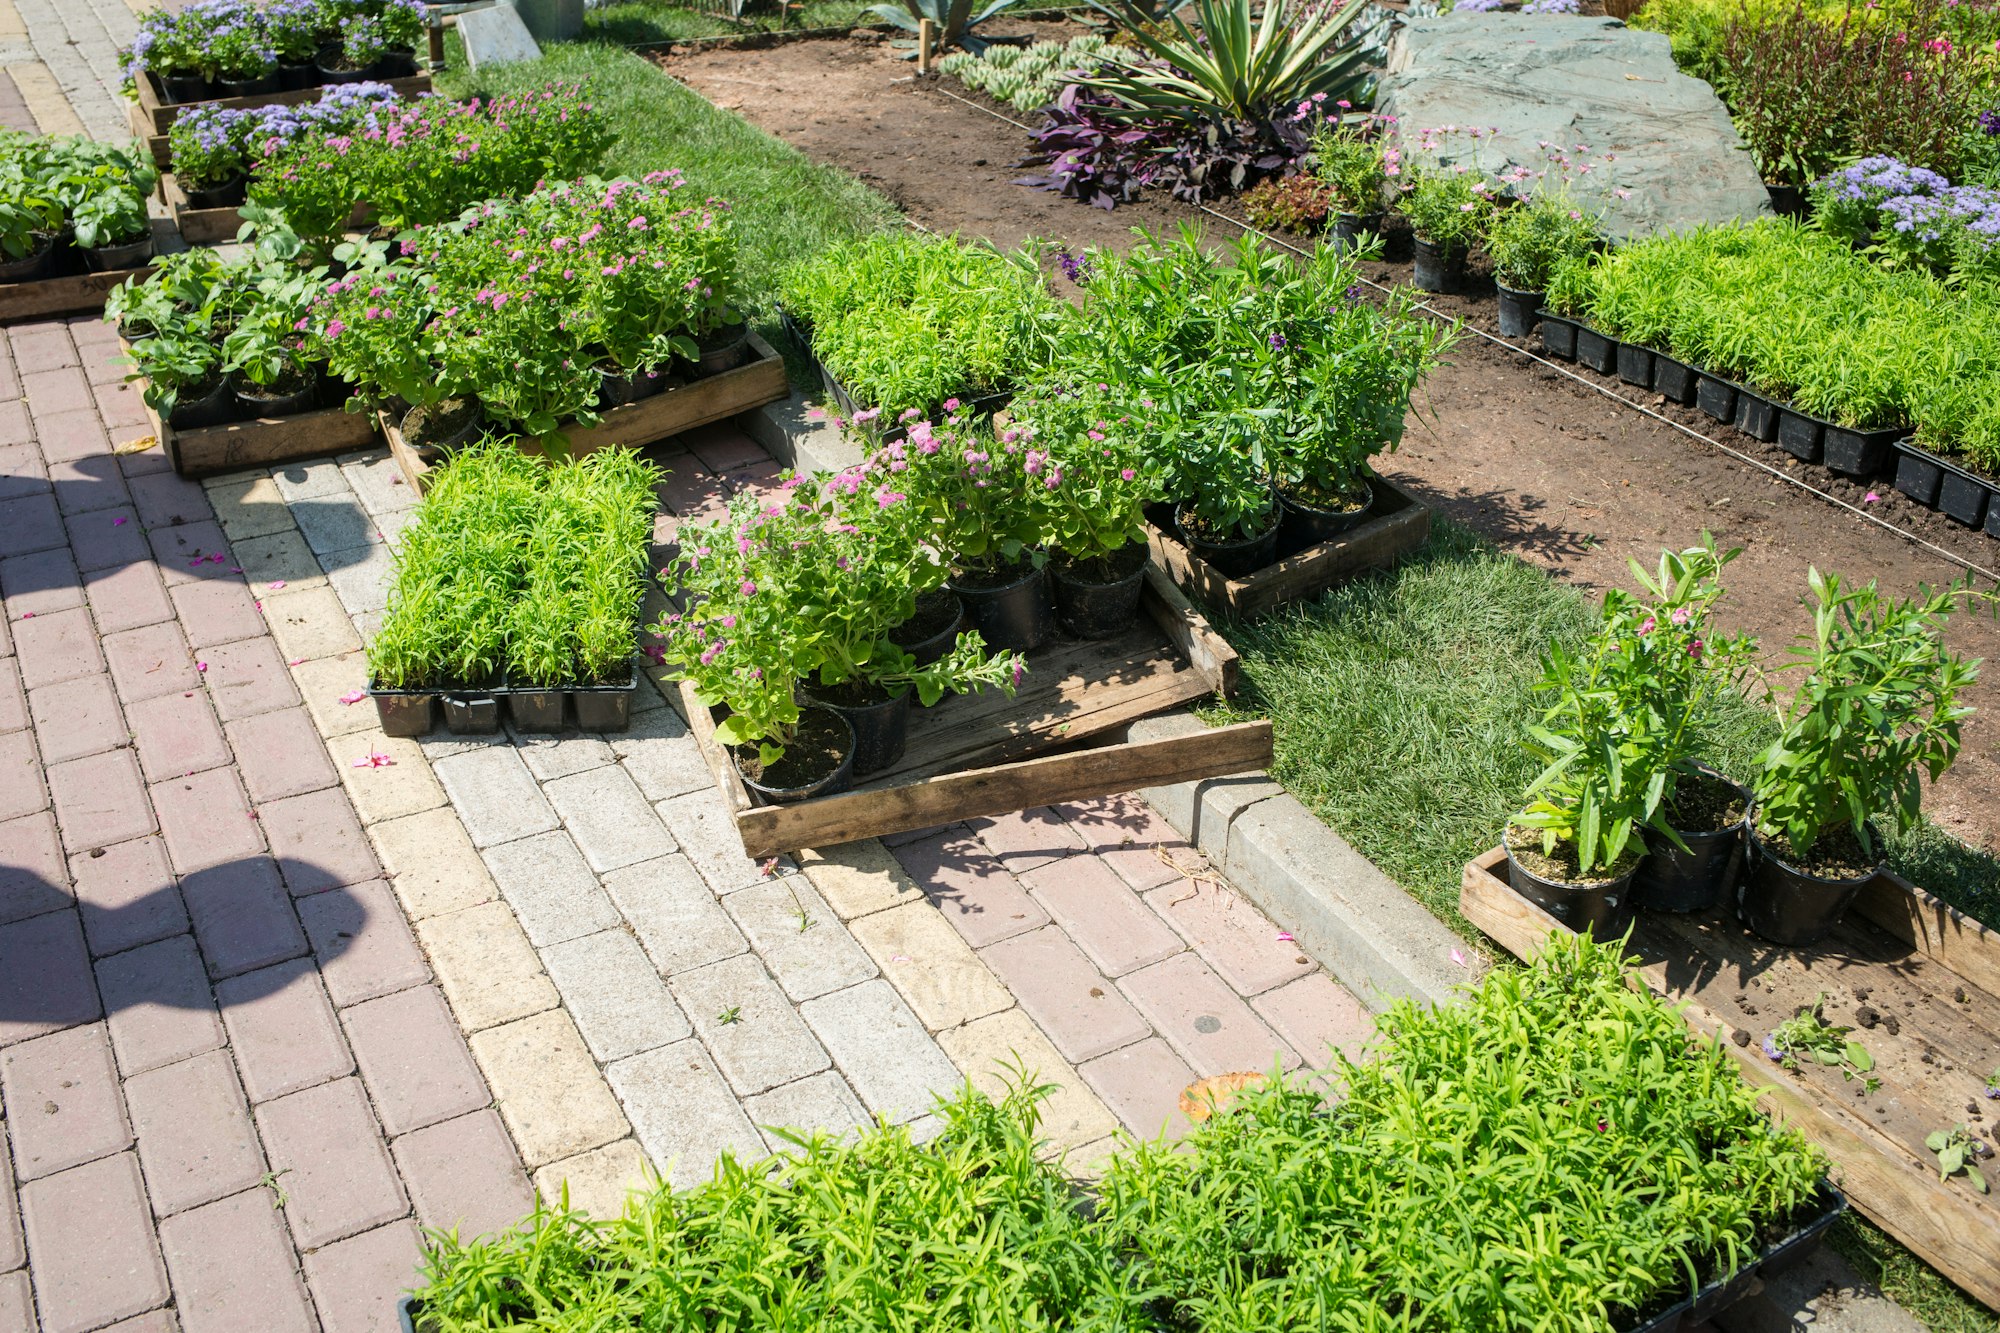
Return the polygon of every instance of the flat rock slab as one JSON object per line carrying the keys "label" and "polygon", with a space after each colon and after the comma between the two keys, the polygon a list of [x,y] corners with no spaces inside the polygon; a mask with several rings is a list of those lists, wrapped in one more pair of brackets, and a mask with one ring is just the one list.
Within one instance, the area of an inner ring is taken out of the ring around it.
{"label": "flat rock slab", "polygon": [[529,62],[540,58],[541,52],[538,43],[518,11],[509,5],[502,5],[459,14],[458,24],[468,64],[475,71],[490,66]]}
{"label": "flat rock slab", "polygon": [[1407,143],[1421,130],[1452,125],[1499,129],[1493,137],[1447,136],[1439,147],[1447,164],[1463,163],[1491,176],[1514,167],[1543,168],[1542,142],[1588,146],[1591,156],[1615,155],[1617,161],[1575,178],[1575,194],[1603,212],[1613,239],[1755,216],[1769,209],[1767,192],[1724,107],[1707,84],[1677,71],[1665,35],[1629,29],[1615,19],[1477,12],[1411,20],[1392,40],[1377,100],[1378,110],[1397,117]]}

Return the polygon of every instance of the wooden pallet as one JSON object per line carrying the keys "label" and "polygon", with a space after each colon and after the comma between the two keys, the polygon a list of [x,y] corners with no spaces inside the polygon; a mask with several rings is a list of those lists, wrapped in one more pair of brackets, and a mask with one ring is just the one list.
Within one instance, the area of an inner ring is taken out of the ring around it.
{"label": "wooden pallet", "polygon": [[1261,720],[1151,742],[1115,739],[1132,722],[1201,697],[1227,693],[1236,680],[1237,656],[1157,567],[1148,567],[1144,598],[1147,620],[1119,638],[1093,642],[1063,641],[1030,655],[1028,673],[1013,699],[996,690],[948,698],[913,717],[907,752],[898,764],[847,793],[786,805],[765,804],[746,786],[691,685],[681,681],[679,702],[749,856],[758,858],[1151,786],[1267,768],[1273,754],[1271,725]]}
{"label": "wooden pallet", "polygon": [[[170,165],[171,159],[166,136],[171,125],[181,112],[191,106],[214,105],[237,110],[269,105],[293,105],[318,101],[324,87],[283,91],[238,98],[226,98],[194,103],[165,103],[153,77],[148,74],[136,79],[137,99],[130,107],[129,118],[134,135],[145,140],[157,164],[164,169]],[[408,99],[432,91],[432,77],[421,69],[417,74],[387,81],[402,99]]]}
{"label": "wooden pallet", "polygon": [[[567,455],[577,456],[610,446],[644,446],[787,397],[791,391],[782,357],[754,332],[749,335],[753,358],[737,369],[704,378],[604,413],[600,425],[567,430]],[[398,424],[379,412],[376,418],[408,483],[421,493],[432,465],[403,439]],[[532,452],[543,452],[541,445],[524,437],[520,446]]]}
{"label": "wooden pallet", "polygon": [[1371,480],[1377,496],[1375,516],[1335,540],[1309,547],[1241,578],[1226,577],[1191,552],[1166,525],[1149,521],[1149,538],[1153,560],[1169,572],[1177,583],[1214,613],[1236,621],[1256,617],[1290,602],[1304,600],[1369,570],[1388,567],[1428,541],[1431,512],[1400,486],[1377,476]]}
{"label": "wooden pallet", "polygon": [[[234,241],[245,218],[239,207],[195,208],[171,170],[160,175],[158,194],[180,236],[188,245],[215,245]],[[357,205],[346,224],[349,232],[364,230],[371,224],[372,212],[367,205]]]}
{"label": "wooden pallet", "polygon": [[261,418],[202,428],[174,429],[149,406],[145,407],[153,433],[176,471],[183,476],[198,477],[290,460],[333,456],[376,445],[374,421],[369,415],[349,413],[336,406],[279,418]]}
{"label": "wooden pallet", "polygon": [[[1984,1083],[2000,1061],[2000,936],[1903,880],[1886,872],[1867,886],[1832,939],[1811,949],[1774,946],[1749,933],[1727,909],[1684,917],[1642,911],[1629,943],[1647,985],[1678,1008],[1693,1031],[1716,1037],[1778,1118],[1795,1126],[1835,1161],[1837,1181],[1858,1210],[1990,1308],[2000,1310],[2000,1194],[1978,1195],[1963,1177],[1942,1183],[1924,1140],[1929,1133],[1963,1123],[1989,1139],[2000,1104],[1983,1098]],[[1762,1054],[1765,1034],[1823,995],[1826,1021],[1849,1026],[1874,1058],[1881,1088],[1866,1097],[1832,1069],[1815,1065],[1789,1072]],[[1507,884],[1504,851],[1497,848],[1464,867],[1460,905],[1467,918],[1512,953],[1530,959],[1561,925]],[[1858,1025],[1859,988],[1874,1011],[1894,1017],[1900,1031]]]}
{"label": "wooden pallet", "polygon": [[0,323],[65,315],[98,313],[102,311],[109,292],[132,278],[144,279],[154,270],[151,262],[138,268],[105,272],[79,271],[22,283],[0,283]]}

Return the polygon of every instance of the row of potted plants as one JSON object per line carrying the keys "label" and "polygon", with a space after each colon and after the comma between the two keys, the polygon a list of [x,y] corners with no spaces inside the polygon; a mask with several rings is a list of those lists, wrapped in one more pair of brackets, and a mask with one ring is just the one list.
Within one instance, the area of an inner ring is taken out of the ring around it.
{"label": "row of potted plants", "polygon": [[952,237],[910,232],[889,232],[837,243],[789,270],[782,281],[783,304],[829,376],[849,418],[871,407],[891,420],[911,407],[934,416],[947,397],[976,401],[1010,391],[1050,360],[1059,303],[1046,287],[1033,250],[1008,254],[982,243],[965,244]]}
{"label": "row of potted plants", "polygon": [[[1524,742],[1546,766],[1504,836],[1512,887],[1574,929],[1616,939],[1639,907],[1686,913],[1732,902],[1748,927],[1775,943],[1804,946],[1825,937],[1884,860],[1883,835],[1906,832],[1920,816],[1920,775],[1935,782],[1956,757],[1966,707],[1957,700],[1976,678],[1979,664],[1949,652],[1940,635],[1953,610],[1977,596],[1964,585],[1901,599],[1812,570],[1808,578],[1812,630],[1773,671],[1762,670],[1755,641],[1716,626],[1721,571],[1738,552],[1719,553],[1706,541],[1699,547],[1663,554],[1655,575],[1631,565],[1644,594],[1608,591],[1599,627],[1577,652],[1551,651],[1540,687],[1549,707]],[[1778,733],[1742,786],[1702,761],[1701,721],[1719,696],[1752,683],[1774,715]]]}
{"label": "row of potted plants", "polygon": [[555,733],[573,721],[585,731],[622,730],[629,724],[637,641],[659,471],[630,450],[611,448],[554,464],[522,452],[509,442],[488,440],[467,445],[435,473],[414,522],[404,532],[383,624],[367,645],[371,693],[386,733],[409,737],[428,733],[439,701],[451,730],[467,734],[496,730],[503,702],[517,730]]}
{"label": "row of potted plants", "polygon": [[104,143],[82,137],[46,137],[0,130],[0,283],[29,282],[74,270],[81,264],[99,272],[137,268],[154,254],[154,244],[145,201],[157,182],[156,166],[142,145]]}
{"label": "row of potted plants", "polygon": [[[1815,220],[1825,230],[1873,253],[1890,264],[1926,268],[1943,275],[1990,280],[2000,276],[2000,190],[1977,185],[1952,185],[1938,173],[1884,156],[1864,158],[1813,183],[1809,195]],[[2000,131],[2000,113],[1989,112],[1996,131]]]}
{"label": "row of potted plants", "polygon": [[1945,284],[1927,272],[1881,266],[1818,228],[1778,218],[1637,240],[1607,253],[1559,266],[1550,287],[1542,334],[1549,349],[1701,409],[1762,441],[1775,441],[1800,458],[1862,477],[1881,469],[1896,441],[1901,463],[1929,473],[1929,497],[1962,523],[1979,526],[2000,479],[2000,403],[1992,394],[1991,367],[2000,364],[2000,313],[1976,290]]}
{"label": "row of potted plants", "polygon": [[393,86],[377,81],[327,87],[316,102],[229,109],[219,104],[195,106],[178,116],[168,131],[169,167],[193,208],[233,207],[244,202],[248,177],[259,161],[282,145],[314,130],[345,136],[379,125],[379,113],[398,98]]}
{"label": "row of potted plants", "polygon": [[1446,1333],[1577,1333],[1696,1326],[1761,1277],[1772,1279],[1804,1258],[1844,1204],[1825,1182],[1826,1160],[1793,1128],[1774,1125],[1713,1039],[1692,1040],[1680,1017],[1625,973],[1612,949],[1561,941],[1529,967],[1493,971],[1460,1003],[1425,1010],[1405,1001],[1380,1018],[1366,1058],[1335,1057],[1331,1078],[1269,1078],[1210,1104],[1183,1139],[1121,1145],[1096,1183],[1080,1188],[1045,1142],[1038,1109],[1053,1089],[1020,1068],[997,1105],[968,1088],[939,1103],[940,1133],[919,1146],[906,1126],[792,1135],[785,1154],[759,1166],[723,1157],[711,1179],[678,1193],[658,1184],[606,1221],[547,1207],[499,1236],[437,1238],[407,1312],[411,1331],[595,1323],[656,1328],[1086,1328],[1148,1333],[1418,1328]]}
{"label": "row of potted plants", "polygon": [[247,418],[290,416],[320,408],[333,391],[326,377],[324,359],[309,351],[299,327],[327,280],[328,268],[301,264],[301,242],[280,224],[267,223],[258,229],[254,242],[228,257],[202,247],[163,257],[146,280],[131,279],[106,295],[105,318],[116,324],[130,347],[131,379],[144,380],[143,398],[171,428],[183,430],[220,425]]}
{"label": "row of potted plants", "polygon": [[422,0],[270,0],[260,5],[244,0],[200,0],[183,8],[151,10],[142,15],[132,45],[123,54],[128,80],[151,79],[163,103],[188,103],[416,74],[416,49],[425,42],[429,16]]}
{"label": "row of potted plants", "polygon": [[452,447],[486,427],[540,438],[597,421],[602,411],[659,391],[676,379],[732,370],[749,352],[740,303],[736,237],[722,201],[687,202],[680,172],[661,171],[639,180],[594,178],[545,185],[519,200],[493,200],[466,210],[458,220],[405,232],[397,242],[351,245],[348,270],[321,291],[303,323],[306,351],[355,388],[349,410],[387,409],[398,414],[403,434],[416,447]]}

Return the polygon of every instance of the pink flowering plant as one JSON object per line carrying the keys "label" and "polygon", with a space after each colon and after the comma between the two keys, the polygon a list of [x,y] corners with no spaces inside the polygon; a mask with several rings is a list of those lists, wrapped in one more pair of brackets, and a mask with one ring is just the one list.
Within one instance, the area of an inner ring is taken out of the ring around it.
{"label": "pink flowering plant", "polygon": [[1541,723],[1528,728],[1523,744],[1546,766],[1528,790],[1529,803],[1512,824],[1581,880],[1607,879],[1622,873],[1645,851],[1644,830],[1679,845],[1679,837],[1664,816],[1676,782],[1694,771],[1704,719],[1722,694],[1737,690],[1757,648],[1753,637],[1723,633],[1713,622],[1713,609],[1722,596],[1719,573],[1739,552],[1718,553],[1706,538],[1701,546],[1662,553],[1656,574],[1630,563],[1644,597],[1610,589],[1597,630],[1577,651],[1556,644],[1546,657],[1539,689],[1550,701]]}
{"label": "pink flowering plant", "polygon": [[776,763],[795,734],[801,705],[799,690],[865,684],[893,696],[913,688],[924,702],[990,685],[1011,693],[1026,667],[1018,653],[989,654],[976,632],[966,631],[943,659],[920,668],[888,635],[914,613],[916,596],[938,582],[942,572],[919,551],[927,530],[923,514],[896,485],[909,469],[893,470],[894,458],[878,459],[817,480],[788,474],[773,493],[739,493],[725,519],[681,531],[677,555],[661,576],[683,605],[653,626],[670,669],[691,683],[703,704],[727,708],[717,739],[731,746],[756,746],[765,767]]}
{"label": "pink flowering plant", "polygon": [[1158,472],[1149,463],[1142,419],[1120,409],[1117,402],[1089,388],[1065,393],[1047,391],[1015,404],[1015,430],[1024,449],[1023,468],[1042,478],[1043,540],[1073,566],[1104,561],[1147,544],[1145,506],[1160,499]]}
{"label": "pink flowering plant", "polygon": [[327,288],[310,321],[314,343],[333,369],[362,388],[357,400],[399,398],[414,406],[467,397],[477,398],[494,424],[546,437],[573,421],[595,421],[602,366],[631,373],[695,351],[695,338],[737,315],[736,243],[726,213],[716,201],[682,205],[679,173],[657,171],[638,181],[586,179],[541,188],[522,201],[481,204],[450,224],[416,230]]}
{"label": "pink flowering plant", "polygon": [[[1313,133],[1311,164],[1315,177],[1333,193],[1340,212],[1365,216],[1383,211],[1385,190],[1392,182],[1400,184],[1403,152],[1386,137],[1396,118],[1364,115],[1351,118],[1336,116],[1321,120]],[[1337,105],[1343,113],[1350,109],[1344,100]]]}
{"label": "pink flowering plant", "polygon": [[947,416],[936,423],[910,415],[905,441],[883,446],[876,461],[893,476],[920,518],[921,543],[961,571],[992,571],[1026,561],[1038,566],[1044,562],[1050,492],[1062,486],[1062,471],[1022,428],[1011,425],[997,430],[974,423],[970,411],[953,399],[946,401]]}
{"label": "pink flowering plant", "polygon": [[1407,218],[1416,237],[1449,253],[1463,253],[1483,233],[1486,216],[1493,206],[1492,186],[1459,157],[1476,155],[1480,139],[1492,137],[1498,131],[1472,127],[1444,126],[1419,132],[1415,149],[1402,162],[1402,186],[1395,208]]}

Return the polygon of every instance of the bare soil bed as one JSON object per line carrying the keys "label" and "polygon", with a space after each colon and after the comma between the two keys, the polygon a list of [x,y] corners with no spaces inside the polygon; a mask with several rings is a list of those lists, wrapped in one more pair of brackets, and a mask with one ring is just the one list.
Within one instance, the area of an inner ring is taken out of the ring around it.
{"label": "bare soil bed", "polygon": [[[1606,398],[1587,385],[1469,334],[1432,381],[1400,452],[1381,461],[1381,469],[1446,515],[1564,579],[1589,588],[1626,584],[1628,556],[1650,562],[1662,545],[1686,545],[1707,528],[1721,545],[1746,548],[1730,575],[1729,617],[1777,650],[1810,625],[1799,602],[1809,564],[1902,591],[1951,582],[1965,572],[1948,560]],[[893,199],[917,224],[1012,246],[1032,236],[1080,245],[1128,246],[1135,227],[1162,229],[1202,215],[1164,196],[1109,212],[1013,184],[1028,145],[1023,131],[943,91],[965,92],[951,80],[923,86],[875,33],[855,39],[803,41],[755,50],[712,48],[657,57],[666,72],[818,160],[845,169]],[[1575,366],[1564,367],[1861,507],[1901,529],[1989,569],[2000,568],[2000,544],[1906,501],[1886,482],[1857,486],[1657,398]],[[1926,804],[1939,824],[1972,844],[2000,851],[2000,665],[1967,700],[1981,710],[1967,725],[1962,759]],[[2000,660],[2000,627],[1992,617],[1961,616],[1949,636],[1960,651]],[[1434,308],[1496,332],[1491,287],[1476,275],[1470,296],[1434,298]],[[992,31],[1054,37],[1079,30],[1072,25],[996,21]],[[1366,266],[1369,278],[1386,283],[1409,280],[1393,235],[1388,262]],[[1210,219],[1218,238],[1234,229]]]}

